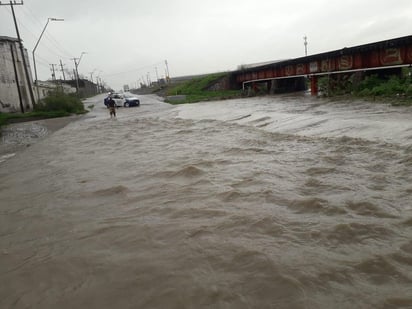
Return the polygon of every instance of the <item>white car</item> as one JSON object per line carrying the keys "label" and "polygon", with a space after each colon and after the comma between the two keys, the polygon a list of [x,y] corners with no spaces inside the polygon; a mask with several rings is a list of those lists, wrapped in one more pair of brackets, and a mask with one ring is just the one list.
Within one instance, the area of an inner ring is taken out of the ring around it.
{"label": "white car", "polygon": [[104,99],[104,103],[107,107],[108,98],[111,96],[114,101],[115,101],[116,105],[116,107],[123,107],[124,99],[124,98],[121,94],[117,93],[111,93],[113,94],[108,93],[110,94]]}
{"label": "white car", "polygon": [[[130,107],[139,106],[140,104],[140,102],[138,98],[134,97],[125,96],[121,94],[117,93],[112,93],[111,95],[116,104],[116,107]],[[107,107],[107,101],[110,95],[110,93],[104,100],[104,103]]]}

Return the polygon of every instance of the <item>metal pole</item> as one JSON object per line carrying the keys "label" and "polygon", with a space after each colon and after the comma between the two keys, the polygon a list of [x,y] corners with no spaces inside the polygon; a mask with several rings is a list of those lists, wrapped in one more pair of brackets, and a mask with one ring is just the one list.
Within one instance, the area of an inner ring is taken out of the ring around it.
{"label": "metal pole", "polygon": [[166,70],[166,80],[168,84],[170,80],[169,69],[167,60],[165,60]]}
{"label": "metal pole", "polygon": [[64,72],[62,60],[60,58],[60,63],[61,71],[63,76],[63,80],[66,81],[65,74]]}
{"label": "metal pole", "polygon": [[38,81],[37,70],[35,58],[35,51],[43,35],[50,20],[50,18],[48,18],[45,26],[42,31],[40,36],[32,52],[33,63],[35,75],[35,83],[37,95],[37,100],[40,100],[40,96],[39,92]]}
{"label": "metal pole", "polygon": [[46,23],[44,27],[38,40],[37,41],[35,46],[32,52],[33,63],[35,75],[35,83],[37,95],[37,100],[40,100],[38,82],[37,69],[36,65],[35,56],[35,52],[44,33],[48,25],[49,21],[64,21],[64,19],[50,18],[48,18]]}
{"label": "metal pole", "polygon": [[78,78],[77,67],[76,58],[73,58],[75,65],[75,69],[73,69],[74,76],[76,80],[76,91],[78,95],[79,93],[79,85]]}
{"label": "metal pole", "polygon": [[55,66],[57,66],[57,64],[50,64],[51,68],[52,76],[52,80],[55,81],[56,81]]}
{"label": "metal pole", "polygon": [[73,62],[74,60],[75,67],[76,83],[77,91],[77,95],[79,95],[79,80],[78,67],[82,58],[83,55],[87,53],[86,52],[82,52],[79,58],[72,58]]}
{"label": "metal pole", "polygon": [[87,53],[86,52],[82,52],[79,59],[78,64],[79,65],[83,55]]}

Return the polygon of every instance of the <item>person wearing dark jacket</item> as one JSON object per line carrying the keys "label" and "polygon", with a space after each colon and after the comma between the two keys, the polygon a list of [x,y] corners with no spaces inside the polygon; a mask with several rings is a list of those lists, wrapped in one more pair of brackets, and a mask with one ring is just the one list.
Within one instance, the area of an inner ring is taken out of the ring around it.
{"label": "person wearing dark jacket", "polygon": [[107,99],[107,106],[109,109],[110,117],[113,118],[113,117],[116,118],[116,104],[112,97],[113,96],[109,96]]}

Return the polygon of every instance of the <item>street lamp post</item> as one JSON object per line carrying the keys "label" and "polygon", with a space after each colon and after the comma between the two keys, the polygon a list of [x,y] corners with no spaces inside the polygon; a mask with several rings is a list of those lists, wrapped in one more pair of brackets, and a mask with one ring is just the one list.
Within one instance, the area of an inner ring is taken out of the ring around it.
{"label": "street lamp post", "polygon": [[35,52],[44,33],[48,25],[49,21],[64,21],[64,19],[52,18],[48,18],[45,26],[42,31],[40,36],[32,52],[33,62],[34,69],[35,73],[35,81],[37,96],[37,100],[39,100],[40,99],[38,83],[37,71],[35,59]]}

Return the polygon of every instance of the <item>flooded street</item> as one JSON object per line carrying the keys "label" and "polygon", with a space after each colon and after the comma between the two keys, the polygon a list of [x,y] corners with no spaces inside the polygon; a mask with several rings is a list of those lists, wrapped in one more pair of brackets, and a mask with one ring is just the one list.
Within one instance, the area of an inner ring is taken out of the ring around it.
{"label": "flooded street", "polygon": [[141,107],[119,109],[117,120],[111,120],[102,102],[102,96],[87,100],[86,105],[95,104],[91,113],[21,151],[4,155],[0,163],[0,308],[303,308],[412,308],[412,108],[353,101],[332,102],[303,95],[284,95],[173,106],[162,102],[155,96],[141,96]]}

